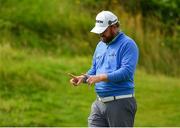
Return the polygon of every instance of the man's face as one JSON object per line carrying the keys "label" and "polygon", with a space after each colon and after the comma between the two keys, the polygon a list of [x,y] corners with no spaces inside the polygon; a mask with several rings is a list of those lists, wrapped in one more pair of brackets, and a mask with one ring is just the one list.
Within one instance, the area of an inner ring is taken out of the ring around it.
{"label": "man's face", "polygon": [[109,26],[104,32],[100,34],[100,37],[103,42],[108,43],[114,38],[114,34],[112,30],[113,28],[113,26]]}

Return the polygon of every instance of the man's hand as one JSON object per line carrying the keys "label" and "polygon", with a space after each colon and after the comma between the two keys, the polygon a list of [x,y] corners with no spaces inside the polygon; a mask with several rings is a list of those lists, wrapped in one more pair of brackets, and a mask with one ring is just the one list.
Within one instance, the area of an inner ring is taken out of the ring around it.
{"label": "man's hand", "polygon": [[90,85],[91,85],[98,82],[103,81],[107,81],[107,75],[105,74],[98,74],[100,75],[89,76],[89,78],[85,81]]}
{"label": "man's hand", "polygon": [[83,84],[83,81],[84,75],[76,76],[69,73],[67,74],[71,77],[70,82],[72,84],[75,86],[77,86],[81,84],[82,82]]}

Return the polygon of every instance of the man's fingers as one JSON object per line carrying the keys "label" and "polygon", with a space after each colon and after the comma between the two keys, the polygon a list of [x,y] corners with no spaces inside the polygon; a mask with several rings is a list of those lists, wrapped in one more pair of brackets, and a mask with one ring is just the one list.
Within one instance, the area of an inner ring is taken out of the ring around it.
{"label": "man's fingers", "polygon": [[77,86],[77,81],[75,79],[71,79],[70,82],[73,86]]}
{"label": "man's fingers", "polygon": [[66,73],[71,77],[70,83],[74,85],[75,86],[77,86],[81,84],[82,83],[83,83],[84,76],[87,76],[84,74],[80,76],[76,76],[70,73]]}
{"label": "man's fingers", "polygon": [[85,81],[89,84],[89,81],[90,77]]}
{"label": "man's fingers", "polygon": [[93,84],[92,77],[89,77],[87,80],[88,85],[92,85]]}
{"label": "man's fingers", "polygon": [[74,79],[70,79],[70,83],[75,83]]}
{"label": "man's fingers", "polygon": [[81,82],[81,81],[80,79],[77,83],[78,86]]}

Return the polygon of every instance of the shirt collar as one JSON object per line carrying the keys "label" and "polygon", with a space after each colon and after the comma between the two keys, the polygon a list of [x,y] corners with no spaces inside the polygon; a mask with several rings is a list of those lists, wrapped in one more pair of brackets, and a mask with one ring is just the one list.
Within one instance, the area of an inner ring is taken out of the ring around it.
{"label": "shirt collar", "polygon": [[119,32],[118,33],[107,45],[109,45],[115,42],[117,38],[121,35],[122,35],[122,32],[121,31]]}

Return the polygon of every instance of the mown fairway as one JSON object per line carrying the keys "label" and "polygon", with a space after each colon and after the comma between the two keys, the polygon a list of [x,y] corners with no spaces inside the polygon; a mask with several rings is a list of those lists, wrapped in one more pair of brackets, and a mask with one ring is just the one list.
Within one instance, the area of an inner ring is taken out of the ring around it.
{"label": "mown fairway", "polygon": [[[56,56],[41,54],[37,52],[29,52],[21,50],[12,49],[9,45],[0,46],[0,119],[0,126],[87,126],[87,119],[90,109],[91,104],[96,97],[93,87],[88,88],[85,84],[79,87],[72,87],[69,83],[69,78],[65,73],[69,72],[79,74],[87,71],[91,63],[91,57],[74,57]],[[180,80],[177,78],[172,78],[160,75],[149,75],[139,68],[135,76],[136,85],[136,95],[138,106],[137,117],[136,115],[135,126],[180,126],[180,106],[179,108],[180,100]]]}

